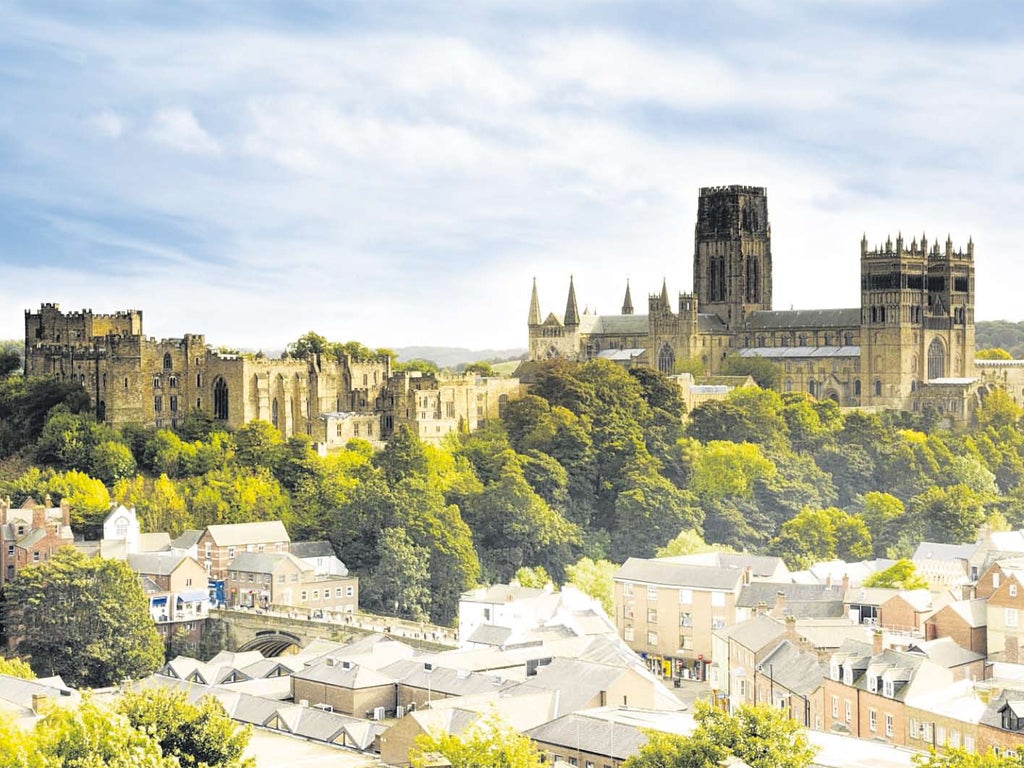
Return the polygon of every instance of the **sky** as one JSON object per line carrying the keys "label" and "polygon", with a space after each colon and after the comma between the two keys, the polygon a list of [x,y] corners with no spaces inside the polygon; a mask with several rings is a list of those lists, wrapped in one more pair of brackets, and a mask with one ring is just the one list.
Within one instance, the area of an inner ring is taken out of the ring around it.
{"label": "sky", "polygon": [[531,280],[536,277],[542,312],[563,313],[571,274],[581,310],[618,314],[628,278],[638,313],[666,280],[670,294],[691,290],[696,202],[700,186],[743,184],[767,187],[777,309],[858,306],[860,242],[926,236],[976,246],[977,320],[1022,320],[1020,249],[1024,239],[1024,7],[1015,2],[812,0],[430,2],[272,0],[163,2],[0,0],[0,339],[23,337],[23,312],[48,302],[99,313],[141,308],[147,335],[159,338],[204,332],[211,345],[276,350],[308,331],[374,346],[526,347]]}

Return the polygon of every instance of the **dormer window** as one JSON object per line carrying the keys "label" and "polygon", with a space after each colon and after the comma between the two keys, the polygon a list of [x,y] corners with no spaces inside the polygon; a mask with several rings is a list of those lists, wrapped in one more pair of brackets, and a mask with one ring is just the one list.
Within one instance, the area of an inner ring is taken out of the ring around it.
{"label": "dormer window", "polygon": [[884,683],[884,695],[889,698],[893,698],[895,694],[894,693],[894,682],[890,680],[886,680]]}
{"label": "dormer window", "polygon": [[835,681],[842,681],[842,667],[838,663],[834,662],[830,666],[830,678]]}
{"label": "dormer window", "polygon": [[844,668],[843,682],[847,685],[853,685],[853,668],[849,665],[845,665]]}
{"label": "dormer window", "polygon": [[874,675],[868,676],[868,688],[870,692],[874,693],[878,693],[878,677]]}

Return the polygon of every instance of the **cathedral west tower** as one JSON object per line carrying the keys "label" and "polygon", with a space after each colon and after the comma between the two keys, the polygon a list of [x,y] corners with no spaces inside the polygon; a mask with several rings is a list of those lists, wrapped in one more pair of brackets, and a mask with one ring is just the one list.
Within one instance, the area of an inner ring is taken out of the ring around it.
{"label": "cathedral west tower", "polygon": [[752,311],[772,309],[772,266],[766,190],[762,187],[732,185],[700,188],[695,239],[693,286],[702,312],[716,314],[728,327],[737,327]]}

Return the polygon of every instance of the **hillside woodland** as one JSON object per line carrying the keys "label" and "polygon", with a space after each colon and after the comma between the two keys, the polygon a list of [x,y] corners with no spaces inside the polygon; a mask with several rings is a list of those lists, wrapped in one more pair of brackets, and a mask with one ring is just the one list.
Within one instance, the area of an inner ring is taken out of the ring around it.
{"label": "hillside woodland", "polygon": [[532,394],[509,404],[505,417],[472,434],[453,435],[443,447],[426,446],[402,429],[380,453],[359,440],[322,459],[303,435],[284,439],[268,422],[253,422],[229,435],[200,413],[192,413],[178,432],[135,426],[116,430],[89,417],[83,390],[51,379],[27,379],[10,370],[0,381],[0,493],[19,505],[26,497],[70,500],[76,530],[95,538],[112,501],[135,506],[145,530],[177,533],[211,524],[282,518],[294,539],[330,539],[341,559],[361,578],[362,602],[368,609],[452,623],[460,593],[478,583],[506,581],[526,567],[562,583],[568,569],[580,579],[631,556],[650,557],[671,542],[668,552],[692,551],[710,542],[744,551],[779,554],[795,569],[822,558],[906,557],[920,539],[947,542],[972,541],[981,525],[1024,527],[1024,429],[1019,408],[1001,391],[987,397],[974,424],[959,432],[942,431],[936,414],[840,412],[833,402],[760,388],[738,389],[685,415],[676,386],[646,368],[627,371],[598,359],[584,364],[552,361],[541,366]]}

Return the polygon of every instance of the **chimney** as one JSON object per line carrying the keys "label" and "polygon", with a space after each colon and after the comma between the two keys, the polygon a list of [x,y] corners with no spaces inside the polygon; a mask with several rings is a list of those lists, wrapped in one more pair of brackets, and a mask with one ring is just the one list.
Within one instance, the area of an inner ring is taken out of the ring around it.
{"label": "chimney", "polygon": [[786,639],[795,645],[800,645],[800,639],[796,629],[796,617],[792,615],[787,615],[785,619]]}
{"label": "chimney", "polygon": [[842,588],[844,595],[848,590],[850,586],[850,580],[848,574],[844,574],[842,581]]}
{"label": "chimney", "polygon": [[0,525],[6,525],[8,521],[8,512],[11,506],[11,501],[9,497],[5,498],[0,498]]}
{"label": "chimney", "polygon": [[66,498],[61,500],[60,507],[62,515],[62,522],[63,526],[70,527],[70,504]]}
{"label": "chimney", "polygon": [[882,653],[883,647],[883,631],[879,629],[873,630],[872,641],[873,646],[872,651],[872,655],[878,655]]}
{"label": "chimney", "polygon": [[755,607],[755,615],[758,616],[765,614],[767,611],[767,605],[765,601],[759,601]]}
{"label": "chimney", "polygon": [[46,506],[37,505],[32,508],[32,529],[45,529]]}
{"label": "chimney", "polygon": [[786,601],[786,597],[785,592],[780,590],[776,594],[775,604],[771,615],[777,618],[782,617]]}
{"label": "chimney", "polygon": [[751,583],[753,570],[751,565],[748,564],[744,570],[743,577],[743,584],[746,585]]}
{"label": "chimney", "polygon": [[33,693],[31,696],[31,703],[32,709],[35,714],[42,714],[45,708],[48,697],[44,694],[40,693]]}

